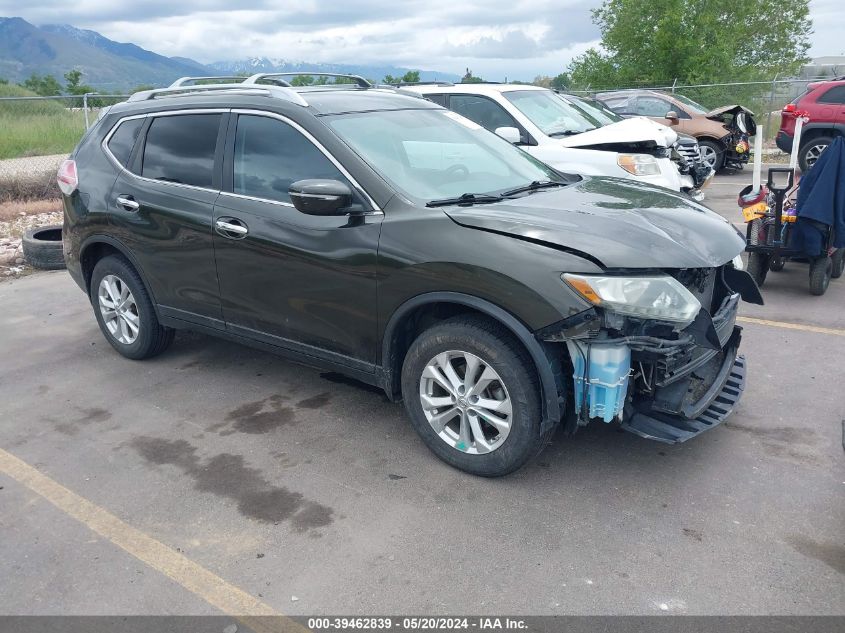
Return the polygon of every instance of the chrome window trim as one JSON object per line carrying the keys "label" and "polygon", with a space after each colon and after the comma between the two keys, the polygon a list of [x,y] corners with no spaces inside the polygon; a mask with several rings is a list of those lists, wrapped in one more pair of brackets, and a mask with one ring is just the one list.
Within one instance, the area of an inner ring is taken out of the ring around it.
{"label": "chrome window trim", "polygon": [[102,141],[101,146],[107,156],[116,167],[127,174],[140,181],[194,190],[220,193],[219,189],[153,179],[137,174],[121,164],[108,148],[108,142],[120,125],[129,120],[152,118],[163,116],[175,116],[185,114],[222,114],[232,111],[227,108],[197,108],[193,109],[172,110],[151,112],[123,117],[118,120]]}
{"label": "chrome window trim", "polygon": [[[366,200],[373,210],[363,215],[383,215],[383,211],[369,194],[345,168],[342,164],[333,157],[328,151],[313,135],[300,125],[289,118],[279,114],[267,111],[248,109],[232,109],[230,113],[260,116],[276,119],[292,127],[299,132],[315,146],[341,173]],[[220,193],[266,202],[274,202],[280,204],[293,206],[292,204],[239,194],[227,192]]]}

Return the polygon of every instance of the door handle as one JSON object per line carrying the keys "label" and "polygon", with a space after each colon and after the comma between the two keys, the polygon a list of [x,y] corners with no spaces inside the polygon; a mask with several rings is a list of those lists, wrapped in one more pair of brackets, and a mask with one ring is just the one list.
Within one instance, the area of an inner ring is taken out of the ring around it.
{"label": "door handle", "polygon": [[119,195],[116,199],[117,203],[121,206],[128,211],[137,211],[141,205],[130,195]]}
{"label": "door handle", "polygon": [[240,239],[247,235],[248,229],[241,221],[233,218],[221,218],[214,223],[218,234],[231,239]]}

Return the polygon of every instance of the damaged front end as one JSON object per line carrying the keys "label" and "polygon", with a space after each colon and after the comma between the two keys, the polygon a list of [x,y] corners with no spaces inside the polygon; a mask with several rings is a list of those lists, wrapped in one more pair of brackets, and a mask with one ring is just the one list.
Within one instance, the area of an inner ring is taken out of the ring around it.
{"label": "damaged front end", "polygon": [[595,420],[619,423],[622,428],[643,437],[667,443],[680,443],[726,420],[738,402],[745,386],[745,360],[739,353],[742,329],[736,323],[739,301],[762,303],[760,293],[750,276],[738,268],[739,261],[719,267],[670,270],[647,276],[608,275],[602,276],[564,275],[565,282],[595,306],[538,332],[538,338],[549,343],[565,343],[572,363],[572,376],[567,392],[569,407],[568,429],[572,431]]}
{"label": "damaged front end", "polygon": [[731,105],[719,108],[710,112],[705,116],[709,119],[723,123],[729,133],[719,140],[725,148],[725,166],[741,167],[750,160],[750,138],[756,134],[756,125],[753,112],[741,105]]}

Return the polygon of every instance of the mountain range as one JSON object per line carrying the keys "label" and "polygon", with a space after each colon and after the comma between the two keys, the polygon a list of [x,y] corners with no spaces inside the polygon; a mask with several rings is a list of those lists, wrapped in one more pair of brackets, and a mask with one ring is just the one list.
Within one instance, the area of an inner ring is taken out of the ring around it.
{"label": "mountain range", "polygon": [[[181,76],[227,75],[262,72],[296,72],[308,70],[327,72],[355,74],[381,81],[385,75],[401,76],[409,69],[386,64],[377,65],[316,63],[259,57],[242,60],[216,62],[206,65],[185,57],[167,57],[142,48],[134,44],[113,41],[94,31],[81,29],[65,24],[33,25],[19,17],[0,17],[0,78],[19,83],[34,73],[54,76],[63,84],[63,74],[74,69],[82,72],[82,82],[102,92],[123,92],[140,85],[165,86]],[[424,70],[420,72],[421,80],[433,80],[458,81],[460,77],[454,74]]]}

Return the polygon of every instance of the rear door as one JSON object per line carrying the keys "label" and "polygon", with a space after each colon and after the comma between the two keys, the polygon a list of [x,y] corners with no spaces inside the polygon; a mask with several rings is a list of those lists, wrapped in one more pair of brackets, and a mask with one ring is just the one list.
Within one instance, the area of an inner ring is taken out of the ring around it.
{"label": "rear door", "polygon": [[[163,315],[221,329],[223,325],[212,243],[212,216],[214,202],[219,195],[222,152],[229,112],[223,110],[153,113],[148,116],[125,169],[121,171],[112,189],[109,202],[112,232],[134,255]],[[119,152],[121,145],[116,144],[112,149]]]}
{"label": "rear door", "polygon": [[[227,328],[234,333],[370,372],[378,354],[376,312],[376,257],[382,215],[365,193],[305,129],[285,117],[264,112],[233,112],[225,153],[224,190],[214,208],[215,231],[214,242],[224,316]],[[367,213],[353,216],[316,216],[303,214],[291,205],[288,189],[294,181],[317,178],[338,180],[348,184]]]}

